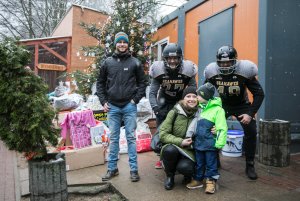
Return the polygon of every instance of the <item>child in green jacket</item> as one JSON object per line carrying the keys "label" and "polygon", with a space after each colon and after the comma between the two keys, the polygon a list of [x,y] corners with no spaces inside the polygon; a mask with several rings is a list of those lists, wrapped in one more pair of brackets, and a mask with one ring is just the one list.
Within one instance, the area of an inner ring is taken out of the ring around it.
{"label": "child in green jacket", "polygon": [[[196,163],[196,170],[195,175],[192,181],[188,185],[187,183],[187,188],[192,189],[203,187],[203,180],[206,179],[206,187],[205,192],[209,194],[214,194],[216,187],[216,182],[219,178],[219,174],[217,166],[217,158],[218,150],[222,148],[226,144],[227,132],[228,128],[227,127],[226,119],[224,110],[222,107],[222,103],[220,97],[214,97],[215,87],[210,83],[206,83],[199,87],[197,91],[197,98],[199,102],[199,107],[201,108],[201,112],[195,120],[193,125],[188,129],[190,130],[192,126],[194,131],[193,141],[193,148],[195,149]],[[213,126],[215,126],[216,134],[212,134],[211,130]]]}

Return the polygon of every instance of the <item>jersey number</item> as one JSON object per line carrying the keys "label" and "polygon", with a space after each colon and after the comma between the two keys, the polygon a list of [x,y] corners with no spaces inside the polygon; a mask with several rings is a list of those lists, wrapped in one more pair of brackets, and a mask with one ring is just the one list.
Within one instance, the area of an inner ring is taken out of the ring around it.
{"label": "jersey number", "polygon": [[184,84],[174,84],[174,88],[175,89],[171,90],[172,84],[168,83],[164,83],[164,87],[166,87],[166,89],[165,93],[169,95],[170,96],[176,96],[176,92],[177,93],[176,91],[181,91],[184,89]]}
{"label": "jersey number", "polygon": [[[229,85],[228,90],[229,95],[237,95],[237,97],[240,93],[240,87],[238,86],[230,86]],[[218,89],[217,88],[219,94],[224,94],[224,88],[226,87],[222,86],[219,86]]]}

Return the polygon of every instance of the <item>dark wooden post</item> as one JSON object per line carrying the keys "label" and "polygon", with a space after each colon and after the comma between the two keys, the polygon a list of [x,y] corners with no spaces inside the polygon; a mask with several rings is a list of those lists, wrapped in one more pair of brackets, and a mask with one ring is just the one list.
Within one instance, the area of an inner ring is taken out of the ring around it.
{"label": "dark wooden post", "polygon": [[266,165],[280,167],[288,166],[290,162],[290,144],[291,140],[290,129],[290,122],[277,119],[271,120],[260,120],[259,123],[259,162]]}

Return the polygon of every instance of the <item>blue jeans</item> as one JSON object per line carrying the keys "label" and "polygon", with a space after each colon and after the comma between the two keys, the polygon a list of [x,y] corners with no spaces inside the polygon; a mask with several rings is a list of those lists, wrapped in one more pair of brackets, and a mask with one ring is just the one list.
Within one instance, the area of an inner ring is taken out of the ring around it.
{"label": "blue jeans", "polygon": [[137,159],[136,142],[135,131],[136,127],[137,105],[129,102],[128,104],[121,108],[111,104],[109,104],[108,121],[109,128],[111,132],[110,137],[110,144],[108,162],[108,170],[112,171],[113,170],[117,169],[117,163],[119,151],[120,128],[122,120],[124,121],[126,137],[128,146],[129,165],[131,171],[138,171]]}
{"label": "blue jeans", "polygon": [[194,179],[198,181],[200,181],[204,179],[205,178],[217,180],[219,177],[219,175],[217,165],[217,157],[218,151],[203,151],[195,150],[196,164],[196,171]]}

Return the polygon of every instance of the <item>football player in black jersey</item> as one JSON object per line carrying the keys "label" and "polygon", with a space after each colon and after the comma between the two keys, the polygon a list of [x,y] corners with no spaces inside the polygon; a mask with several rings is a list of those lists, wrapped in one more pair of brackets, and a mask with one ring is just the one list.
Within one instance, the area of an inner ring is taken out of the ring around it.
{"label": "football player in black jersey", "polygon": [[[193,86],[197,87],[195,76],[197,72],[197,66],[192,62],[188,60],[183,60],[183,54],[182,50],[180,46],[174,43],[169,43],[164,49],[162,54],[163,58],[163,61],[156,61],[151,65],[149,73],[152,79],[150,86],[149,100],[152,108],[156,116],[156,123],[157,129],[166,117],[168,113],[174,106],[182,97],[183,90],[188,86]],[[157,163],[155,167],[157,168],[161,168],[161,165]]]}
{"label": "football player in black jersey", "polygon": [[[204,74],[206,81],[212,83],[216,88],[222,100],[223,107],[226,113],[226,117],[235,116],[240,123],[244,130],[244,135],[243,147],[245,152],[246,162],[246,173],[249,178],[253,180],[257,180],[257,175],[255,171],[254,162],[256,148],[257,130],[255,115],[263,102],[264,96],[264,92],[256,77],[258,73],[257,65],[248,60],[237,60],[237,51],[231,46],[223,46],[218,49],[216,57],[217,61],[209,64],[204,70]],[[252,104],[249,100],[248,97],[247,89],[252,93],[253,99]]]}

